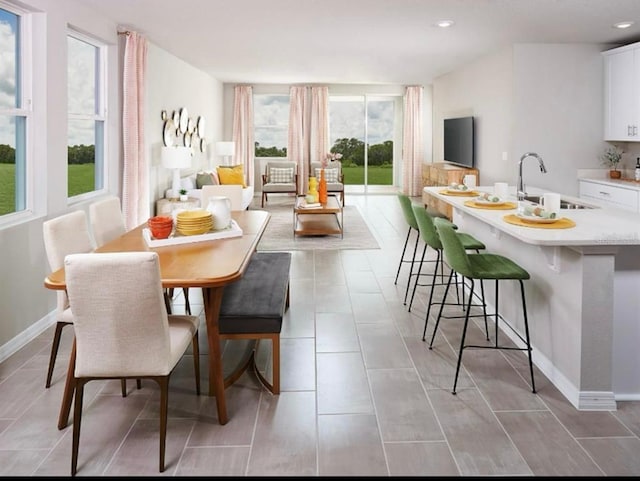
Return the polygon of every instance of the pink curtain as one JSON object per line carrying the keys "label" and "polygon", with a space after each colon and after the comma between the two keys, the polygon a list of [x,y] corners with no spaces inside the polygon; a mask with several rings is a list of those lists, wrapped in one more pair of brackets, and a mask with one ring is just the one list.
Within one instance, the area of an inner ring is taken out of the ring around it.
{"label": "pink curtain", "polygon": [[423,100],[423,86],[407,86],[405,94],[404,103],[403,140],[402,147],[403,169],[403,179],[402,192],[410,196],[416,196],[421,195],[422,191],[423,138],[423,124],[422,120]]}
{"label": "pink curtain", "polygon": [[306,125],[307,107],[307,91],[306,87],[300,86],[292,86],[290,89],[290,106],[287,151],[287,158],[292,161],[296,162],[298,174],[298,184],[297,189],[299,194],[304,194],[307,189],[308,155],[307,154],[308,150],[307,146],[308,142]]}
{"label": "pink curtain", "polygon": [[329,149],[328,110],[328,87],[324,86],[315,86],[311,88],[311,109],[310,132],[310,162],[320,162],[324,160]]}
{"label": "pink curtain", "polygon": [[254,185],[254,164],[255,150],[253,130],[253,111],[252,86],[236,86],[235,89],[233,123],[233,130],[232,137],[235,144],[235,154],[233,160],[234,165],[243,164],[247,185]]}
{"label": "pink curtain", "polygon": [[145,154],[144,131],[144,88],[147,54],[147,40],[136,32],[128,32],[125,37],[125,44],[123,66],[123,103],[122,114],[123,170],[122,193],[122,207],[127,229],[134,228],[149,218],[149,199],[148,162]]}

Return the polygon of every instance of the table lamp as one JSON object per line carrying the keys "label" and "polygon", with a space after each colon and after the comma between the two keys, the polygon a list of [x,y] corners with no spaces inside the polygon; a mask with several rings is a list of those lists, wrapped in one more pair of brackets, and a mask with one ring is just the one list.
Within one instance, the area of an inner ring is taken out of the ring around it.
{"label": "table lamp", "polygon": [[235,142],[231,141],[220,141],[216,143],[216,154],[225,158],[224,165],[230,165],[229,157],[233,156],[235,153]]}
{"label": "table lamp", "polygon": [[163,167],[174,170],[173,175],[173,179],[171,197],[175,198],[179,197],[180,185],[180,169],[183,169],[191,167],[191,150],[189,147],[175,146],[167,146],[161,148],[161,162]]}

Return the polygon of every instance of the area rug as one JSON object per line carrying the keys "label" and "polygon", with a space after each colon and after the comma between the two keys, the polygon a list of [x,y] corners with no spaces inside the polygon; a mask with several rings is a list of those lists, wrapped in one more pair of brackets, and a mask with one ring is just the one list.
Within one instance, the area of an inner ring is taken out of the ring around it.
{"label": "area rug", "polygon": [[271,217],[257,249],[261,251],[321,250],[362,249],[380,249],[379,244],[372,234],[357,207],[348,205],[344,209],[344,234],[342,239],[339,235],[313,236],[293,236],[293,198],[282,196],[282,199],[270,199],[264,209],[270,213]]}

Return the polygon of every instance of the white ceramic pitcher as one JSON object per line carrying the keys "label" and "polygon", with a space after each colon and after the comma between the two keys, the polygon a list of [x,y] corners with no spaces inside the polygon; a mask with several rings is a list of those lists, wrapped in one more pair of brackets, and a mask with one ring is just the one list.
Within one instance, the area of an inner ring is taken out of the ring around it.
{"label": "white ceramic pitcher", "polygon": [[228,197],[220,196],[210,196],[207,209],[212,215],[213,225],[213,230],[219,230],[226,229],[231,223],[231,202]]}

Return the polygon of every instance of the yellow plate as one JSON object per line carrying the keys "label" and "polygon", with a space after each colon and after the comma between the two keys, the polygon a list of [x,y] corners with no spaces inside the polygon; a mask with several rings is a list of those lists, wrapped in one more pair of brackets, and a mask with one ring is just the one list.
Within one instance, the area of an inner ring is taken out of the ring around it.
{"label": "yellow plate", "polygon": [[205,219],[211,217],[211,213],[209,211],[202,209],[198,209],[196,210],[191,210],[179,212],[176,216],[178,221],[189,221]]}

